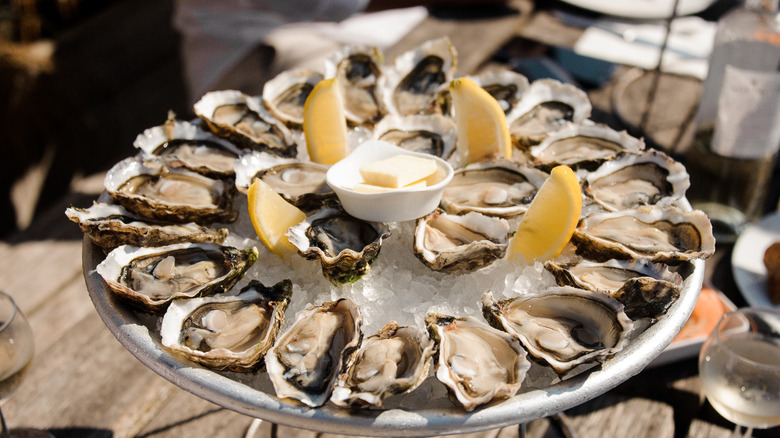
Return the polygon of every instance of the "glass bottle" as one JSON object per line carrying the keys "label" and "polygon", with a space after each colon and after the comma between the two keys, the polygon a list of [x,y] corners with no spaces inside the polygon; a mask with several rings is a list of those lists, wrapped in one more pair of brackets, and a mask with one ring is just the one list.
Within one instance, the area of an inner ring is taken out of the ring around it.
{"label": "glass bottle", "polygon": [[693,207],[705,211],[711,219],[717,240],[722,243],[733,242],[746,224],[759,218],[764,212],[764,203],[780,141],[780,43],[780,16],[778,12],[778,0],[745,0],[742,6],[731,11],[719,20],[710,61],[708,75],[703,85],[701,100],[696,119],[697,128],[694,142],[685,159],[692,181],[687,195]]}

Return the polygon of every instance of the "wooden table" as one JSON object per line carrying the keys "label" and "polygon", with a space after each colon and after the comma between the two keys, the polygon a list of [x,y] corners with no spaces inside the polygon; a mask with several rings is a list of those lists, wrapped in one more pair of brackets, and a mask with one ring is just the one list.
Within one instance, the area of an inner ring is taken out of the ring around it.
{"label": "wooden table", "polygon": [[[0,286],[15,298],[33,326],[36,342],[36,356],[27,378],[18,392],[2,403],[2,408],[9,425],[47,428],[58,437],[243,437],[253,419],[225,409],[185,392],[147,369],[117,342],[100,320],[88,297],[81,269],[82,233],[62,214],[68,205],[88,206],[101,190],[102,174],[85,180],[66,197],[38,217],[30,228],[0,243]],[[696,359],[687,359],[673,364],[646,370],[603,395],[554,417],[535,421],[528,425],[528,437],[637,437],[728,436],[732,427],[700,399]],[[481,35],[492,50],[501,46],[513,35],[518,34],[544,41],[555,35],[559,38],[573,38],[577,30],[562,28],[544,11],[533,13],[528,1],[519,1],[519,14],[462,22],[445,18],[433,18],[409,35],[395,50],[399,52],[428,38],[434,33],[450,33],[461,53],[477,53],[460,47],[473,47],[474,34]],[[738,304],[743,304],[730,275],[729,258],[730,248],[719,248],[715,257],[708,261],[708,276]],[[264,422],[255,437],[338,437]],[[605,115],[611,114],[610,84],[591,93],[594,104]],[[518,426],[463,435],[472,438],[510,438],[519,436]],[[486,61],[466,54],[461,62],[470,72],[479,69]],[[754,436],[773,436],[774,431],[757,431]]]}

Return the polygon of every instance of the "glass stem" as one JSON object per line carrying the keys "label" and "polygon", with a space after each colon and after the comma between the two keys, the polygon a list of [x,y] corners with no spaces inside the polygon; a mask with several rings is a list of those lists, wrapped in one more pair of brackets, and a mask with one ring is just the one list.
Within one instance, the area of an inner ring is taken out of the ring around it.
{"label": "glass stem", "polygon": [[0,427],[1,425],[0,434],[0,438],[11,438],[10,433],[7,427],[2,413],[2,409],[0,409]]}

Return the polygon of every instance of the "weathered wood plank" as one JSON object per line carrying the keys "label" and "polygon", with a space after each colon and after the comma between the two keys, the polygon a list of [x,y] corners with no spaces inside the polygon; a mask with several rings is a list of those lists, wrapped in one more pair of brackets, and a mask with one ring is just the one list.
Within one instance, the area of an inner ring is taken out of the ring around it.
{"label": "weathered wood plank", "polygon": [[608,393],[585,404],[567,411],[568,423],[576,436],[623,436],[655,438],[674,437],[673,407],[667,404],[646,399],[629,397]]}

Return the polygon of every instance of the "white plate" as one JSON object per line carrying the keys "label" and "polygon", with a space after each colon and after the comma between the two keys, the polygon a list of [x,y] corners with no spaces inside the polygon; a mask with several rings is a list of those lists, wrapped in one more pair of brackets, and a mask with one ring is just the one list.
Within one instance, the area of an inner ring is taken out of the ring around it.
{"label": "white plate", "polygon": [[738,239],[732,253],[732,265],[733,275],[737,285],[743,296],[750,306],[774,308],[780,310],[780,304],[774,306],[769,298],[766,286],[766,279],[767,273],[763,261],[763,257],[766,250],[773,242],[780,241],[780,213],[776,212],[763,218],[759,223],[749,226]]}
{"label": "white plate", "polygon": [[[628,18],[643,19],[661,19],[670,17],[675,0],[562,0],[566,3],[585,9],[609,15]],[[711,5],[716,0],[680,0],[677,9],[677,15],[681,16],[695,14],[702,11]]]}

